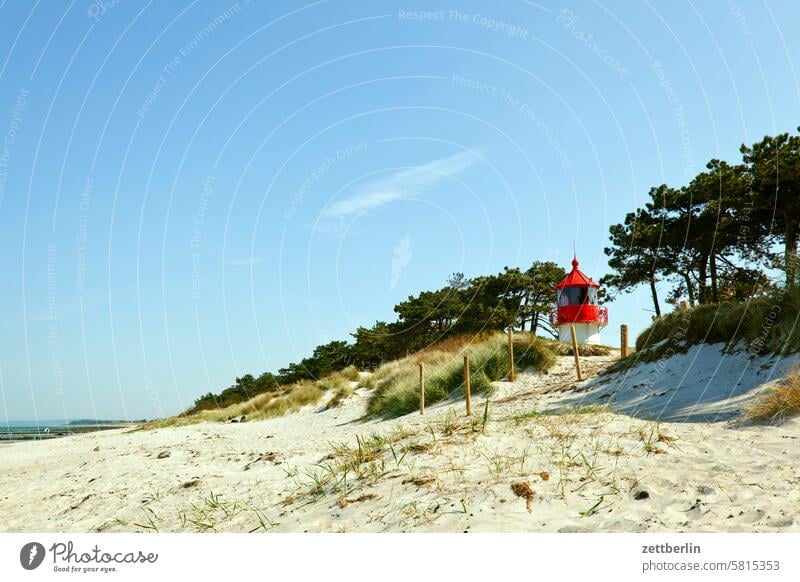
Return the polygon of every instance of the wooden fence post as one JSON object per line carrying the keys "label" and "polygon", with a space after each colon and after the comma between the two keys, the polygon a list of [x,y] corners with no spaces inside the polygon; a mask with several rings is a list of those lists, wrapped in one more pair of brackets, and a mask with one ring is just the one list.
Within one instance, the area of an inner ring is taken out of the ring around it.
{"label": "wooden fence post", "polygon": [[574,325],[570,325],[570,329],[573,349],[577,376],[578,381],[582,381],[582,374],[580,361],[579,354],[579,349],[575,330]]}
{"label": "wooden fence post", "polygon": [[508,351],[510,364],[509,375],[509,381],[514,383],[515,379],[515,367],[514,363],[513,342],[513,329],[509,325],[508,334]]}
{"label": "wooden fence post", "polygon": [[472,409],[471,408],[471,397],[470,376],[469,361],[469,357],[465,355],[464,358],[464,374],[465,390],[466,408],[466,412],[467,416],[471,416]]}
{"label": "wooden fence post", "polygon": [[425,402],[425,395],[424,372],[423,363],[419,362],[419,372],[420,394],[420,414],[424,416]]}
{"label": "wooden fence post", "polygon": [[620,355],[622,359],[628,356],[628,327],[625,323],[620,326],[620,340],[621,344]]}

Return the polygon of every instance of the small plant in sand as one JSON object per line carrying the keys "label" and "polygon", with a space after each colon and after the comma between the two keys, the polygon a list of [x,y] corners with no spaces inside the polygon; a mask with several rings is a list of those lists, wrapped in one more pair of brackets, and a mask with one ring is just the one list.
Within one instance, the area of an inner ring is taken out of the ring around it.
{"label": "small plant in sand", "polygon": [[254,533],[260,531],[267,532],[278,524],[269,519],[262,511],[256,508],[251,508],[259,524],[260,525],[250,530],[249,533]]}
{"label": "small plant in sand", "polygon": [[455,435],[461,427],[459,420],[454,411],[450,409],[441,422],[441,434],[445,437]]}
{"label": "small plant in sand", "polygon": [[161,501],[162,496],[159,490],[157,488],[155,491],[145,494],[142,500],[143,505],[147,505],[151,503],[155,503]]}
{"label": "small plant in sand", "polygon": [[231,519],[246,509],[244,504],[238,501],[230,501],[225,499],[223,494],[210,492],[198,502],[191,502],[189,510],[179,512],[178,516],[184,529],[190,527],[197,532],[217,531],[220,524]]}
{"label": "small plant in sand", "polygon": [[137,527],[157,533],[160,531],[157,525],[159,518],[157,514],[149,507],[143,508],[147,522],[139,523],[132,524]]}
{"label": "small plant in sand", "polygon": [[400,446],[400,442],[412,435],[405,427],[401,426],[388,435],[374,432],[366,436],[356,435],[356,444],[353,448],[345,443],[331,443],[333,451],[321,462],[305,470],[307,494],[315,498],[323,497],[330,494],[339,494],[342,499],[357,489],[376,482],[392,471],[397,471],[404,462],[409,451],[413,449],[409,446]]}
{"label": "small plant in sand", "polygon": [[601,506],[604,500],[604,496],[600,496],[599,500],[596,502],[586,510],[580,513],[580,517],[586,518],[591,516],[598,512],[602,508]]}
{"label": "small plant in sand", "polygon": [[490,454],[481,453],[486,460],[488,464],[489,471],[492,477],[496,481],[501,480],[512,467],[512,461],[507,457],[498,452],[494,452]]}
{"label": "small plant in sand", "polygon": [[652,421],[638,428],[638,435],[643,445],[644,449],[647,454],[662,454],[667,451],[658,447],[657,444],[661,443],[666,445],[672,447],[677,439],[664,433],[661,429],[661,424],[656,421]]}
{"label": "small plant in sand", "polygon": [[747,420],[772,422],[777,423],[782,422],[786,417],[800,413],[800,368],[794,368],[781,380],[774,385],[765,389],[756,397],[754,401],[746,406],[744,410],[744,415]]}

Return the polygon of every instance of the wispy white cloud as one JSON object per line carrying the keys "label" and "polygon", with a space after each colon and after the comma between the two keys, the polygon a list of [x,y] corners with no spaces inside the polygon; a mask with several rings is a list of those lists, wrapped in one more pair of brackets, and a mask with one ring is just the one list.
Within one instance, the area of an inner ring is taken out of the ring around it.
{"label": "wispy white cloud", "polygon": [[478,154],[473,152],[461,152],[456,154],[429,162],[419,166],[398,171],[388,176],[361,186],[355,194],[333,203],[323,213],[323,220],[327,222],[344,223],[358,215],[369,211],[387,203],[419,196],[448,178],[459,174],[479,160]]}
{"label": "wispy white cloud", "polygon": [[262,257],[254,256],[248,256],[246,257],[238,257],[225,260],[225,264],[232,266],[239,267],[244,267],[253,266],[257,264],[262,263],[264,259]]}
{"label": "wispy white cloud", "polygon": [[391,264],[391,277],[389,285],[391,291],[398,283],[404,269],[409,263],[412,256],[412,252],[411,248],[412,244],[409,236],[405,236],[393,249],[393,256]]}

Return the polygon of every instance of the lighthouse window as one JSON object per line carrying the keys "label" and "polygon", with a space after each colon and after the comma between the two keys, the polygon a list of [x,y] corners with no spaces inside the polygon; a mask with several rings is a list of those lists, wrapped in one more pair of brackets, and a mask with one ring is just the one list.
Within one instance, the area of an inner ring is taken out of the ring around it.
{"label": "lighthouse window", "polygon": [[558,301],[559,306],[589,304],[596,305],[596,297],[597,291],[595,288],[577,287],[571,287],[560,290]]}

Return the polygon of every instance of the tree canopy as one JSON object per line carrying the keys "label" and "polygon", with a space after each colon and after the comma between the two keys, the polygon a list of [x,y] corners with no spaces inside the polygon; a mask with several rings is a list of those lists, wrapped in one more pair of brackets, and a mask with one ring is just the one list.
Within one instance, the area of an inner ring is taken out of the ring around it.
{"label": "tree canopy", "polygon": [[778,283],[770,276],[773,271],[783,271],[783,284],[790,288],[798,285],[797,253],[800,240],[800,136],[786,134],[767,136],[751,146],[741,145],[742,163],[733,164],[717,159],[709,160],[705,169],[684,186],[675,187],[664,184],[651,189],[643,207],[627,214],[623,222],[610,227],[610,245],[605,249],[611,272],[600,280],[613,293],[628,292],[643,284],[649,286],[655,317],[661,316],[661,303],[658,294],[658,282],[666,284],[669,290],[666,300],[672,304],[685,300],[691,305],[744,299],[768,291]]}

